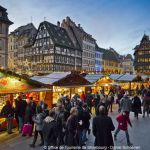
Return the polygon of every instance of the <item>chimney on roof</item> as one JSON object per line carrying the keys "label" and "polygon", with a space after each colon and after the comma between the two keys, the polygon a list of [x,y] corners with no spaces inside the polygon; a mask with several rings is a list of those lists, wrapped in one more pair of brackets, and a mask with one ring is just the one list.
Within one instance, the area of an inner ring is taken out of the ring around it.
{"label": "chimney on roof", "polygon": [[81,28],[81,26],[82,25],[78,24],[78,27]]}
{"label": "chimney on roof", "polygon": [[61,22],[57,21],[57,26],[60,27],[60,23]]}

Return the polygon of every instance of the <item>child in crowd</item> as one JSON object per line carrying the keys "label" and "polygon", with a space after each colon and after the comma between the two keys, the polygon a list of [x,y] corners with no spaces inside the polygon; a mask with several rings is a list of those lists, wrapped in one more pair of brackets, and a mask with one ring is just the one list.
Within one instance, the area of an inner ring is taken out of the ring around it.
{"label": "child in crowd", "polygon": [[116,131],[115,132],[114,136],[114,140],[117,140],[117,135],[119,132],[121,130],[125,132],[127,140],[127,144],[128,146],[132,146],[132,142],[131,144],[128,131],[128,123],[132,128],[132,126],[129,116],[126,112],[124,112],[120,114],[116,119],[118,123],[118,127]]}

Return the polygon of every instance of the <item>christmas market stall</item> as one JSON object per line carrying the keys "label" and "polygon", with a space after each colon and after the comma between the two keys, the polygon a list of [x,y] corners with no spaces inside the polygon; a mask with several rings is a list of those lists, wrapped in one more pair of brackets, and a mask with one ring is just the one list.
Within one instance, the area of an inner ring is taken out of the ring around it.
{"label": "christmas market stall", "polygon": [[51,97],[51,103],[50,105],[52,106],[56,104],[62,93],[64,96],[68,95],[71,99],[77,92],[79,95],[83,92],[82,91],[86,92],[91,85],[91,83],[82,77],[79,73],[73,72],[54,72],[50,74],[45,76],[37,76],[30,78],[32,79],[42,83],[49,86],[52,90]]}
{"label": "christmas market stall", "polygon": [[[28,98],[32,96],[34,101],[38,102],[41,98],[44,99],[45,99],[44,95],[42,93],[46,91],[48,91],[51,89],[46,88],[44,84],[41,83],[30,79],[24,76],[19,75],[13,72],[5,70],[0,70],[0,113],[3,106],[4,106],[7,100],[9,100],[13,106],[14,104],[14,99],[19,95],[26,95],[26,98]],[[6,126],[5,117],[4,119],[2,115],[0,118],[0,130],[1,130]]]}
{"label": "christmas market stall", "polygon": [[93,84],[92,91],[93,93],[98,92],[101,90],[103,90],[105,94],[108,94],[111,88],[113,88],[113,85],[112,85],[114,81],[114,80],[111,79],[108,75],[96,74],[89,74],[85,76],[85,80],[86,79]]}
{"label": "christmas market stall", "polygon": [[144,75],[127,74],[126,74],[124,74],[117,79],[116,80],[122,88],[126,90],[127,92],[128,90],[130,94],[134,94],[140,90],[141,86],[149,86],[148,76]]}

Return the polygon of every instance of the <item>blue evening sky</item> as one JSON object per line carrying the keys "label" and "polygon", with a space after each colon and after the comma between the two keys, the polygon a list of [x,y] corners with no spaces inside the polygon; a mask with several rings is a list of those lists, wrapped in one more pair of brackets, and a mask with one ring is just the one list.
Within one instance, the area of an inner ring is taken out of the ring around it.
{"label": "blue evening sky", "polygon": [[34,25],[38,28],[39,23],[43,21],[45,16],[47,21],[56,24],[58,20],[61,21],[67,16],[70,16],[76,23],[76,24],[80,23],[84,30],[90,34],[96,39],[99,46],[105,48],[113,47],[115,49],[121,54],[125,54],[129,53],[133,54],[133,49],[135,45],[139,43],[145,31],[146,34],[150,35],[150,0],[0,0],[0,5],[8,9],[9,17],[14,23],[10,28],[11,32],[19,26],[24,25],[31,22],[31,17],[32,15]]}

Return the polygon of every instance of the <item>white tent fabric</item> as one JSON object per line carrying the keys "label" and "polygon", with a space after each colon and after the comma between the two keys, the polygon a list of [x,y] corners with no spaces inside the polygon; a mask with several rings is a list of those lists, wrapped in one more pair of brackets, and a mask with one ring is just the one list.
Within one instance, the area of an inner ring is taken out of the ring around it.
{"label": "white tent fabric", "polygon": [[31,77],[31,79],[42,83],[45,84],[51,85],[55,82],[65,77],[70,74],[72,73],[70,72],[54,72],[50,74],[45,76],[35,76]]}
{"label": "white tent fabric", "polygon": [[90,75],[85,75],[87,76],[83,77],[91,83],[95,83],[96,82],[103,77],[105,76],[101,74],[88,74]]}

